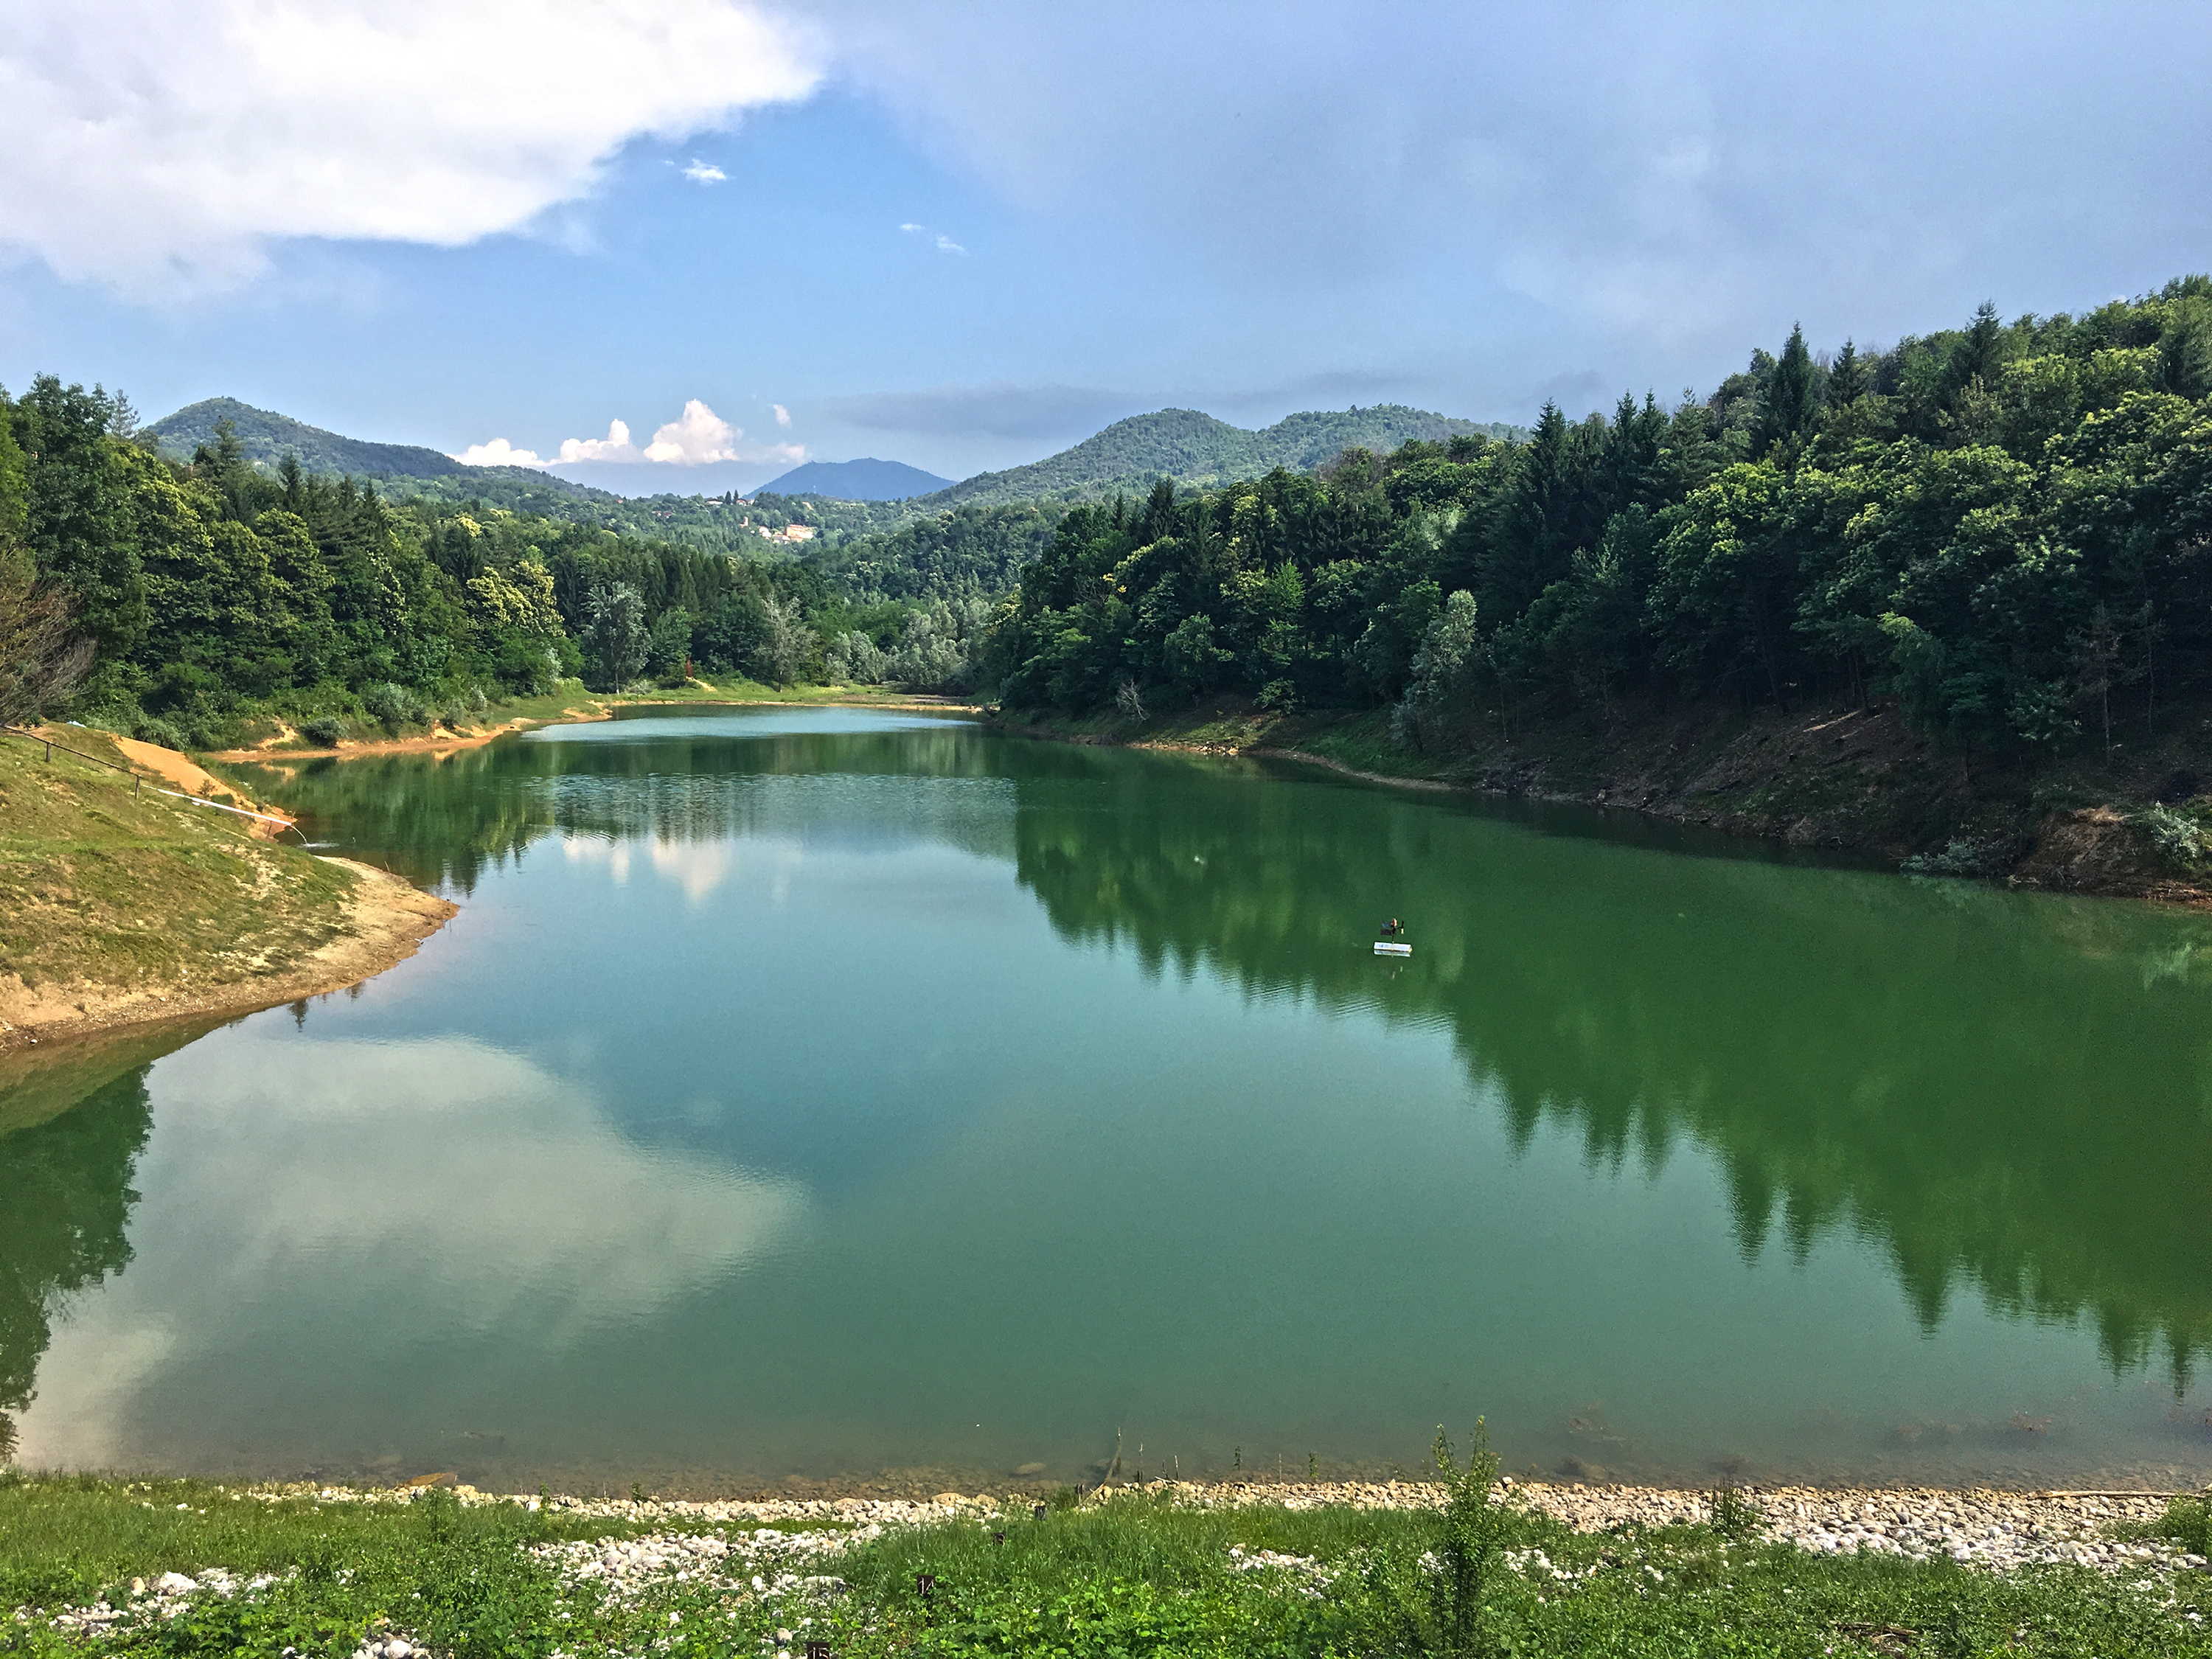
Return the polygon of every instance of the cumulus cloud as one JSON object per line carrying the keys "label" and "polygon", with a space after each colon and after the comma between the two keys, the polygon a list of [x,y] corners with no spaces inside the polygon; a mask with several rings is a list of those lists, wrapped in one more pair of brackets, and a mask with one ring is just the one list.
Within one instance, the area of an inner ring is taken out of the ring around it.
{"label": "cumulus cloud", "polygon": [[743,459],[736,447],[743,431],[720,418],[702,400],[688,400],[678,419],[659,427],[651,443],[642,452],[648,461],[689,465]]}
{"label": "cumulus cloud", "polygon": [[786,406],[780,404],[771,405],[777,423],[781,428],[789,428],[792,424],[792,418]]}
{"label": "cumulus cloud", "polygon": [[564,440],[560,447],[558,459],[563,463],[583,461],[635,461],[642,459],[640,450],[631,443],[629,427],[622,420],[611,420],[607,438],[592,440],[571,438]]}
{"label": "cumulus cloud", "polygon": [[473,444],[452,459],[467,465],[514,465],[534,466],[543,465],[542,458],[529,449],[514,447],[505,437],[495,437],[487,443]]}
{"label": "cumulus cloud", "polygon": [[[794,443],[744,444],[743,429],[722,419],[702,399],[688,399],[678,417],[657,427],[650,441],[641,447],[633,441],[630,428],[621,419],[611,420],[605,439],[568,438],[561,443],[556,460],[544,465],[593,462],[698,466],[732,462],[776,462],[796,464],[808,459],[805,446]],[[776,405],[779,424],[789,426],[787,413]],[[477,446],[488,453],[495,446]]]}
{"label": "cumulus cloud", "polygon": [[590,193],[610,158],[629,140],[729,127],[749,107],[806,96],[819,82],[821,51],[812,28],[736,0],[26,0],[7,7],[0,60],[0,246],[40,258],[65,279],[96,279],[140,295],[161,296],[235,284],[263,270],[272,239],[305,237],[395,240],[449,246],[524,227],[549,210]]}
{"label": "cumulus cloud", "polygon": [[703,185],[710,185],[726,181],[728,175],[719,167],[696,158],[682,172],[682,177]]}

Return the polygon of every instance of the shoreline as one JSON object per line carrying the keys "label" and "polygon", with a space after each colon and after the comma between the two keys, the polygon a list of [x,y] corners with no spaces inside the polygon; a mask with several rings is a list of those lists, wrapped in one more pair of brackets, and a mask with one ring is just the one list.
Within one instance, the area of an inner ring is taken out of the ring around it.
{"label": "shoreline", "polygon": [[[1694,787],[1667,787],[1641,778],[1588,788],[1546,787],[1542,763],[1469,777],[1407,775],[1366,769],[1297,744],[1268,742],[1269,731],[1281,721],[1261,715],[1261,727],[1224,740],[1158,732],[1079,730],[1028,719],[1007,720],[1002,712],[990,722],[1006,734],[1076,744],[1297,763],[1373,785],[1479,799],[1630,812],[1650,821],[1803,851],[1832,853],[1887,866],[1899,875],[1905,850],[1886,841],[1852,834],[1805,812],[1750,811],[1696,799]],[[2212,884],[2147,867],[2142,835],[2110,805],[2042,809],[2023,833],[2024,851],[2008,873],[1992,872],[1951,877],[2025,890],[2212,909]]]}
{"label": "shoreline", "polygon": [[1646,1515],[1559,1509],[1555,1491],[1506,1485],[1462,1488],[1447,1521],[1439,1488],[1402,1482],[1377,1489],[1145,1487],[1019,1499],[949,1492],[930,1499],[702,1504],[483,1492],[441,1474],[388,1489],[31,1476],[0,1487],[17,1646],[33,1654],[224,1652],[428,1659],[482,1652],[887,1659],[903,1655],[1505,1652],[1561,1658],[1589,1653],[1771,1654],[2097,1653],[2116,1659],[2209,1659],[2204,1515],[2192,1504],[2148,1516],[2090,1500],[2074,1509],[1894,1492],[1859,1502],[1783,1488],[1700,1493]]}
{"label": "shoreline", "polygon": [[586,706],[573,706],[548,717],[519,716],[490,726],[457,732],[448,729],[412,737],[341,742],[333,747],[276,746],[285,741],[282,735],[264,745],[204,751],[207,759],[228,764],[279,764],[291,760],[364,758],[399,754],[447,754],[477,749],[506,735],[566,725],[598,723],[618,719],[617,711],[631,708],[856,708],[980,716],[989,712],[986,704],[908,697],[873,699],[859,697],[787,698],[747,698],[711,695],[700,696],[588,697]]}
{"label": "shoreline", "polygon": [[[349,870],[356,878],[337,934],[312,952],[306,961],[276,975],[199,988],[169,984],[121,989],[83,984],[17,994],[0,1010],[0,1057],[39,1046],[94,1042],[110,1034],[192,1022],[216,1023],[359,985],[406,960],[459,908],[376,866],[343,857],[317,854],[320,861]],[[858,707],[981,716],[983,706],[911,699],[754,699],[707,696],[586,700],[546,717],[521,716],[471,731],[349,744],[329,749],[260,747],[208,751],[203,758],[220,763],[282,766],[295,760],[371,758],[401,754],[447,755],[483,747],[501,736],[554,726],[611,721],[621,708],[697,707],[708,708]],[[234,783],[208,772],[191,756],[106,733],[131,763],[191,791],[252,804]],[[252,833],[267,841],[279,832],[276,826],[256,823]]]}
{"label": "shoreline", "polygon": [[[1721,1505],[1746,1504],[1762,1537],[1826,1555],[1873,1554],[1920,1561],[1941,1556],[1989,1571],[2064,1562],[2111,1571],[2147,1564],[2203,1569],[2206,1562],[2172,1546],[2123,1540],[2119,1531],[2148,1527],[2166,1513],[2169,1499],[2197,1498],[2197,1492],[2043,1491],[1892,1486],[1728,1485],[1711,1488],[1562,1484],[1505,1476],[1496,1489],[1505,1505],[1552,1519],[1579,1534],[1714,1524]],[[1051,1499],[1048,1491],[1024,1489],[1018,1479],[996,1492],[945,1492],[930,1498],[592,1498],[558,1494],[488,1492],[441,1473],[386,1488],[279,1482],[246,1488],[273,1497],[368,1505],[408,1504],[426,1489],[444,1488],[465,1507],[510,1504],[581,1518],[664,1528],[787,1523],[908,1528],[954,1522],[994,1522]],[[1162,1480],[1079,1490],[1075,1508],[1104,1508],[1121,1499],[1197,1510],[1435,1510],[1449,1495],[1440,1484],[1402,1480],[1224,1483]]]}
{"label": "shoreline", "polygon": [[358,985],[408,958],[459,910],[457,905],[424,891],[389,872],[353,860],[317,855],[320,861],[348,869],[355,878],[341,932],[293,967],[270,976],[206,987],[100,991],[80,988],[57,990],[45,997],[33,992],[9,1018],[0,1018],[0,1055],[52,1042],[76,1042],[118,1032],[190,1021],[218,1022]]}

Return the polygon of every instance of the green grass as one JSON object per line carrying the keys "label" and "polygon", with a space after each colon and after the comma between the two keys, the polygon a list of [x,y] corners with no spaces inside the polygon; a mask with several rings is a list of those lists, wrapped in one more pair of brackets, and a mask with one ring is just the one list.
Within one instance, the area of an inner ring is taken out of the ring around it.
{"label": "green grass", "polygon": [[2178,1498],[2170,1500],[2164,1516],[2148,1525],[2126,1528],[2126,1536],[2167,1540],[2191,1553],[2212,1559],[2212,1497]]}
{"label": "green grass", "polygon": [[[252,837],[246,820],[133,787],[128,777],[57,750],[49,762],[40,746],[17,738],[0,738],[0,1008],[18,984],[26,991],[89,985],[125,989],[147,984],[204,988],[286,967],[327,940],[342,923],[354,876],[299,849]],[[75,730],[68,741],[89,753],[110,750],[101,733]]]}
{"label": "green grass", "polygon": [[[403,1632],[458,1659],[589,1655],[760,1656],[780,1629],[827,1643],[840,1659],[895,1655],[1335,1656],[1464,1652],[1547,1658],[1607,1655],[1691,1659],[1875,1654],[2182,1659],[2212,1655],[2212,1638],[2185,1615],[2212,1600],[2201,1577],[2140,1584],[2075,1568],[2044,1568],[2000,1578],[1944,1563],[1820,1557],[1695,1526],[1580,1536],[1545,1517],[1502,1512],[1495,1541],[1523,1571],[1492,1565],[1460,1644],[1433,1615],[1437,1576],[1421,1557],[1446,1546],[1444,1517],[1431,1511],[1194,1508],[1136,1493],[974,1521],[888,1532],[818,1567],[850,1586],[842,1595],[754,1595],[741,1567],[736,1589],[697,1579],[650,1587],[625,1602],[563,1583],[528,1547],[556,1540],[629,1534],[645,1527],[509,1504],[464,1508],[441,1492],[399,1505],[261,1499],[204,1482],[0,1481],[0,1603],[53,1608],[167,1571],[283,1573],[271,1585],[228,1599],[202,1595],[183,1617],[112,1630],[94,1645],[127,1655],[346,1656],[374,1629]],[[88,1640],[0,1616],[0,1654],[48,1656]],[[1237,1570],[1231,1547],[1302,1557],[1313,1566]]]}

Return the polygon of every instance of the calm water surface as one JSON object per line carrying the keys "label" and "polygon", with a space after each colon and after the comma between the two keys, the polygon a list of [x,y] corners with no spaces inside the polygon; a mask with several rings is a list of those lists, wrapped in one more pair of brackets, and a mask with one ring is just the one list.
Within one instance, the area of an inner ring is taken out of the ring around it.
{"label": "calm water surface", "polygon": [[[0,1404],[15,1400],[27,1462],[351,1477],[452,1469],[482,1484],[730,1489],[788,1480],[1091,1479],[1120,1445],[1124,1474],[1382,1471],[1483,1413],[1511,1467],[1629,1478],[1803,1475],[2073,1484],[2211,1477],[2212,923],[2202,917],[1799,864],[1593,816],[1532,817],[1261,764],[1034,744],[925,716],[812,710],[674,715],[552,730],[459,756],[368,760],[255,777],[317,835],[456,896],[462,915],[412,960],[353,994],[18,1072],[0,1085]],[[1395,913],[1413,925],[1409,963],[1373,958],[1376,924]]]}

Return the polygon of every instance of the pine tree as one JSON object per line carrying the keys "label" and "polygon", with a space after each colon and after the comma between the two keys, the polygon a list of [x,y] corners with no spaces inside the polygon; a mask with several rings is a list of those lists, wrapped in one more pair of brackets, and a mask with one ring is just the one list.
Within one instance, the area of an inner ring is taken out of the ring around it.
{"label": "pine tree", "polygon": [[1753,434],[1753,456],[1761,456],[1805,434],[1812,427],[1822,399],[1821,374],[1806,344],[1801,325],[1795,326],[1762,392],[1758,422]]}

